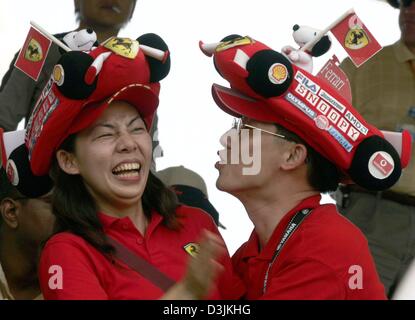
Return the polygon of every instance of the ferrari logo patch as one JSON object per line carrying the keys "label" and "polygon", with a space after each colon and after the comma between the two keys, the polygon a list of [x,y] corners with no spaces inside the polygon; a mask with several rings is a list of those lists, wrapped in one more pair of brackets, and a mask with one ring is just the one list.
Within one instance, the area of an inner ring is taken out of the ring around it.
{"label": "ferrari logo patch", "polygon": [[27,60],[33,62],[38,62],[42,60],[43,56],[43,54],[41,46],[38,41],[36,41],[33,37],[29,42],[24,57]]}
{"label": "ferrari logo patch", "polygon": [[364,29],[356,25],[347,32],[345,40],[345,47],[350,49],[353,50],[357,50],[366,47],[369,43],[369,38]]}
{"label": "ferrari logo patch", "polygon": [[247,37],[240,37],[233,39],[229,41],[224,42],[218,45],[216,49],[216,52],[220,52],[237,46],[247,45],[253,43],[253,40],[250,38],[246,36]]}
{"label": "ferrari logo patch", "polygon": [[197,255],[199,252],[200,247],[199,244],[195,243],[188,243],[183,247],[186,252],[193,257]]}
{"label": "ferrari logo patch", "polygon": [[137,55],[139,51],[139,45],[138,41],[127,38],[111,37],[103,43],[104,47],[110,50],[116,54],[130,59],[134,59]]}

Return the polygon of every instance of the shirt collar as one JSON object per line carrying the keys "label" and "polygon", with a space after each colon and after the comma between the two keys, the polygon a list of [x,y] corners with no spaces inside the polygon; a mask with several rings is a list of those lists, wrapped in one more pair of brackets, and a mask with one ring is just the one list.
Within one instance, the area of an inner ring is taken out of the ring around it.
{"label": "shirt collar", "polygon": [[409,50],[409,48],[400,40],[394,44],[393,48],[395,56],[398,62],[403,63],[408,61],[415,60],[415,54]]}
{"label": "shirt collar", "polygon": [[[106,234],[109,230],[122,228],[124,230],[133,228],[132,229],[136,230],[135,226],[129,217],[119,218],[108,215],[102,212],[98,212],[97,214],[100,221]],[[163,221],[163,217],[155,210],[153,209],[151,213],[151,217],[147,229],[146,233],[149,234]]]}
{"label": "shirt collar", "polygon": [[280,240],[289,222],[297,212],[307,208],[312,209],[316,208],[320,205],[321,195],[319,194],[307,198],[302,201],[296,206],[286,213],[282,219],[275,228],[273,233],[270,239],[266,245],[260,253],[259,248],[259,239],[257,234],[254,229],[243,252],[242,257],[244,259],[252,257],[256,257],[260,259],[267,260],[271,259]]}

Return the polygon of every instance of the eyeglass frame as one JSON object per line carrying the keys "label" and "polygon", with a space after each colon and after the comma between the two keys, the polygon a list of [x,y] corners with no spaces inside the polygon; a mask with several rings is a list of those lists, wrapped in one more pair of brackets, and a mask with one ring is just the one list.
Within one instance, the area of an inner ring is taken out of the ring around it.
{"label": "eyeglass frame", "polygon": [[287,137],[281,134],[276,133],[257,127],[247,124],[243,123],[243,117],[239,118],[234,118],[232,128],[235,129],[236,129],[238,135],[240,135],[241,130],[244,126],[245,127],[252,129],[255,129],[265,133],[267,133],[285,140],[287,140]]}

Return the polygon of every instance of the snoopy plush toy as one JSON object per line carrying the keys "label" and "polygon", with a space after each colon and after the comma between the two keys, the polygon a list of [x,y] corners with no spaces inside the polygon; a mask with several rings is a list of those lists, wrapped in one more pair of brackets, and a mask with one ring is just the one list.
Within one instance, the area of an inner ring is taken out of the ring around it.
{"label": "snoopy plush toy", "polygon": [[328,35],[324,35],[318,42],[313,45],[313,47],[308,50],[304,51],[300,49],[305,46],[309,42],[315,38],[320,32],[320,30],[307,26],[300,26],[296,24],[293,27],[293,37],[295,42],[300,46],[297,50],[291,46],[286,46],[282,48],[282,53],[288,57],[291,62],[312,74],[313,68],[313,64],[312,57],[318,57],[326,53],[330,49],[331,45],[331,41]]}
{"label": "snoopy plush toy", "polygon": [[95,32],[91,29],[82,29],[82,30],[70,32],[63,37],[63,40],[70,49],[74,51],[89,51],[93,49],[93,47],[98,45],[97,40],[97,36]]}

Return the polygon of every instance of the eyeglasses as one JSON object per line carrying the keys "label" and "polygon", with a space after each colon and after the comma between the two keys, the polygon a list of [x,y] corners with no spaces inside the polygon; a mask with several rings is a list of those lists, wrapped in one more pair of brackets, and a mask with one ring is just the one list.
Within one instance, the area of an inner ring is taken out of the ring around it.
{"label": "eyeglasses", "polygon": [[233,121],[232,129],[235,129],[238,135],[240,135],[241,129],[244,128],[248,128],[258,130],[262,132],[267,133],[272,135],[283,139],[287,139],[287,137],[283,135],[276,133],[260,128],[247,124],[243,123],[243,118],[234,118]]}

